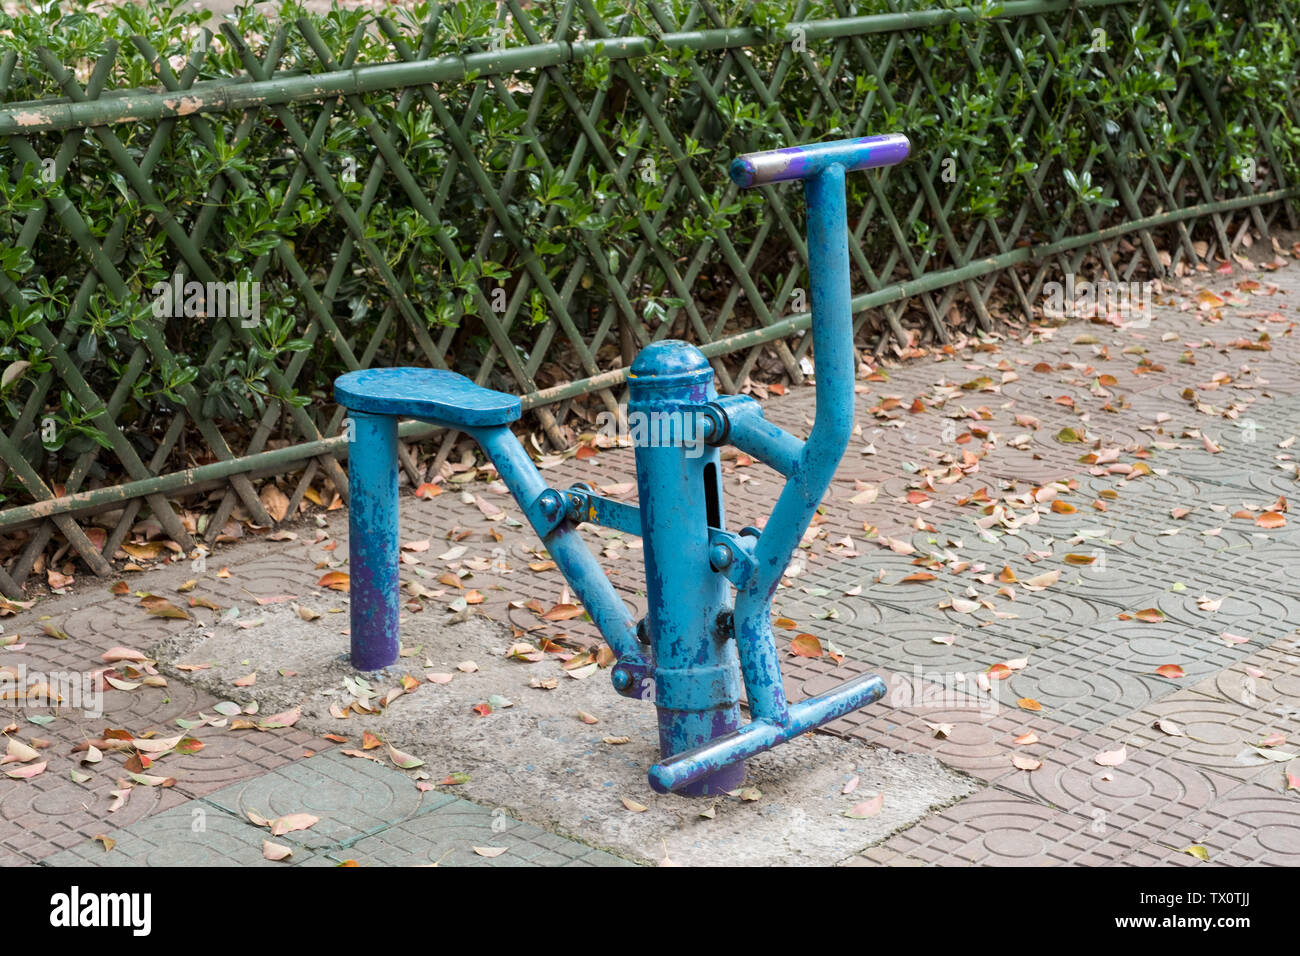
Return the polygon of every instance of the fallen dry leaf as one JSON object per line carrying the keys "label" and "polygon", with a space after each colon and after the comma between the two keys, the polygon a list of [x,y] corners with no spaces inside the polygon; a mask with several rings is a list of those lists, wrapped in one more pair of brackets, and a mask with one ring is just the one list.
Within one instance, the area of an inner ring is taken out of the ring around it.
{"label": "fallen dry leaf", "polygon": [[1094,758],[1095,762],[1101,766],[1113,767],[1118,766],[1124,762],[1127,758],[1126,747],[1122,745],[1119,749],[1114,751],[1104,751],[1097,754]]}
{"label": "fallen dry leaf", "polygon": [[818,638],[811,634],[799,634],[791,641],[790,648],[793,655],[808,658],[819,658],[823,656],[823,649]]}
{"label": "fallen dry leaf", "polygon": [[331,571],[322,576],[317,583],[317,586],[324,587],[338,591],[347,592],[350,588],[350,577],[348,573],[339,571]]}
{"label": "fallen dry leaf", "polygon": [[273,861],[278,861],[286,859],[292,855],[293,850],[288,846],[271,842],[272,841],[263,839],[263,855],[265,859]]}
{"label": "fallen dry leaf", "polygon": [[866,819],[879,814],[883,807],[883,791],[869,800],[857,804],[845,811],[844,816],[853,819]]}

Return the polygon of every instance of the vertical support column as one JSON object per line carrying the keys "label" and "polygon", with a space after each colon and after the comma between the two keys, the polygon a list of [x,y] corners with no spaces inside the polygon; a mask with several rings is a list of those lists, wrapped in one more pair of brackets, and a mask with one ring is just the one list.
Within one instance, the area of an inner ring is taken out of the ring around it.
{"label": "vertical support column", "polygon": [[[644,348],[630,369],[629,428],[635,452],[645,555],[649,635],[654,651],[654,698],[658,711],[661,752],[665,759],[737,730],[740,724],[738,664],[734,639],[719,626],[719,616],[730,609],[730,587],[724,576],[712,569],[709,558],[708,523],[723,524],[717,449],[704,444],[702,404],[715,399],[712,368],[699,349],[679,341],[663,341]],[[744,781],[744,761],[738,761],[680,789],[684,795],[703,795],[733,789]]]}
{"label": "vertical support column", "polygon": [[350,613],[351,664],[359,670],[377,670],[394,664],[399,658],[399,550],[397,448],[397,421],[395,417],[350,411],[348,416],[353,424],[353,440],[348,463],[350,501],[349,505]]}

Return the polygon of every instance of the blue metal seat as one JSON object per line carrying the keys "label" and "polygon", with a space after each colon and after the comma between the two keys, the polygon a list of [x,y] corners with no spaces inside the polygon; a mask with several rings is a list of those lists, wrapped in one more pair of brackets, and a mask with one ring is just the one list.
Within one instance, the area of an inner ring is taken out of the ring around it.
{"label": "blue metal seat", "polygon": [[463,375],[445,370],[421,368],[376,368],[350,372],[335,380],[335,399],[351,411],[432,421],[460,428],[481,428],[505,425],[518,419],[521,413],[520,399],[516,396],[481,387]]}

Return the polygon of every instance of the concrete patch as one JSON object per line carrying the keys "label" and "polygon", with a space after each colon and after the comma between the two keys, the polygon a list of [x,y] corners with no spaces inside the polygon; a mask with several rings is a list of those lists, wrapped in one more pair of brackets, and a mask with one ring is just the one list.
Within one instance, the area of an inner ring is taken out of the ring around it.
{"label": "concrete patch", "polygon": [[[257,701],[261,716],[302,705],[301,729],[348,736],[350,748],[359,747],[363,730],[426,762],[410,776],[424,773],[435,785],[453,773],[469,773],[469,781],[444,789],[531,823],[644,862],[763,865],[837,863],[975,790],[977,785],[926,755],[903,755],[824,735],[809,735],[750,761],[746,786],[762,793],[756,800],[729,796],[703,800],[653,794],[646,781],[646,770],[658,757],[654,707],[616,696],[603,669],[582,680],[568,676],[556,658],[526,664],[504,656],[513,640],[508,629],[479,615],[459,623],[442,623],[431,614],[413,616],[404,623],[404,644],[422,649],[387,672],[361,675],[348,666],[339,613],[306,622],[286,603],[259,609],[260,625],[244,630],[225,623],[181,632],[153,649],[164,671],[196,683],[218,697],[246,704]],[[399,686],[407,673],[420,681],[418,688],[395,698],[381,713],[340,719],[330,716],[330,704],[345,708],[354,698],[343,679],[365,677],[379,697]],[[848,819],[846,810],[883,792],[883,809],[867,819]],[[453,674],[449,684],[430,683],[425,673]],[[480,717],[472,708],[498,698],[490,714]],[[178,663],[212,665],[201,671],[177,671]],[[529,686],[533,679],[557,682],[553,690]],[[241,687],[233,682],[256,671],[256,683]],[[368,751],[392,767],[384,747]],[[457,667],[471,660],[478,669],[467,673]],[[841,792],[855,776],[859,780],[850,794]],[[329,609],[318,599],[313,610]],[[580,711],[597,720],[584,723]]]}

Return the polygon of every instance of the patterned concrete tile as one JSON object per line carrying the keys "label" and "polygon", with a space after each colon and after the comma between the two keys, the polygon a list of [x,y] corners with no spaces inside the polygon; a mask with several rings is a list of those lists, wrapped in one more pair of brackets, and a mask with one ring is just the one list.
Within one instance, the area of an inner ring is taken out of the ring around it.
{"label": "patterned concrete tile", "polygon": [[[837,608],[852,607],[864,601],[910,613],[938,622],[941,629],[980,626],[996,629],[1006,620],[1015,619],[1027,624],[1068,621],[1077,626],[1097,621],[1100,613],[1097,607],[1060,588],[1021,596],[1014,602],[996,592],[1000,585],[980,583],[967,574],[953,576],[948,570],[932,572],[914,563],[912,558],[881,549],[869,555],[840,562],[823,572],[809,574],[804,585],[816,584],[828,590]],[[964,613],[939,607],[955,598],[968,597],[968,589],[973,587],[978,596],[992,603],[993,607],[982,606],[974,612]],[[1046,562],[1033,566],[1020,562],[1021,571],[1027,575],[1050,569]],[[917,573],[936,573],[936,579],[903,583],[902,578]],[[797,601],[782,607],[787,610],[806,607],[805,602]],[[855,587],[862,587],[861,595],[850,597],[843,593]],[[986,567],[987,574],[1000,571],[1000,563]],[[876,580],[882,568],[885,573],[881,580]]]}
{"label": "patterned concrete tile", "polygon": [[[1014,698],[1026,697],[1038,700],[1050,716],[1081,729],[1094,729],[1186,686],[1188,680],[1207,676],[1249,654],[1249,649],[1217,641],[1213,632],[1194,629],[1168,621],[1156,624],[1130,621],[1068,629],[1024,670],[1016,672],[1006,681],[1008,693]],[[1181,666],[1187,677],[1170,680],[1155,672],[1167,663]]]}
{"label": "patterned concrete tile", "polygon": [[1286,719],[1300,715],[1300,642],[1289,638],[1275,642],[1191,687],[1191,691],[1220,701],[1233,703],[1249,708],[1261,708],[1267,713]]}
{"label": "patterned concrete tile", "polygon": [[[1272,714],[1262,707],[1248,707],[1238,703],[1212,699],[1189,689],[1161,699],[1130,715],[1117,720],[1106,729],[1112,739],[1125,741],[1129,747],[1149,751],[1158,758],[1172,760],[1242,781],[1273,782],[1282,780],[1284,772],[1300,773],[1300,758],[1285,762],[1272,761],[1257,753],[1253,747],[1273,733],[1279,732],[1296,738],[1296,717]],[[1170,720],[1183,731],[1183,735],[1169,735],[1152,726],[1157,719]],[[1283,753],[1294,752],[1294,747],[1286,745],[1275,749]]]}
{"label": "patterned concrete tile", "polygon": [[1172,470],[1166,474],[1150,474],[1135,478],[1112,474],[1098,475],[1079,473],[1077,494],[1087,500],[1095,499],[1104,491],[1114,491],[1118,496],[1111,505],[1113,511],[1134,510],[1141,506],[1149,506],[1158,514],[1161,505],[1170,508],[1175,507],[1177,502],[1188,502],[1187,508],[1196,502],[1201,487],[1196,482]]}
{"label": "patterned concrete tile", "polygon": [[1091,654],[1094,650],[1113,651],[1114,646],[1102,641],[1098,645],[1080,648],[1075,653],[1058,653],[1043,659],[1034,659],[1030,668],[1014,674],[1003,682],[1003,692],[1011,700],[1026,698],[1038,701],[1043,706],[1043,713],[1064,724],[1082,730],[1095,729],[1118,717],[1128,714],[1175,688],[1162,678],[1135,675],[1120,669],[1099,667]]}
{"label": "patterned concrete tile", "polygon": [[[1041,645],[1010,637],[998,628],[982,629],[974,625],[954,625],[949,621],[916,615],[892,614],[883,629],[866,631],[840,620],[819,622],[815,630],[818,635],[829,638],[839,650],[853,659],[876,662],[888,669],[946,686],[959,686],[975,694],[975,676],[1000,662],[1031,656]],[[935,637],[952,640],[951,644],[936,641]]]}
{"label": "patterned concrete tile", "polygon": [[192,733],[205,745],[197,753],[168,755],[160,766],[177,780],[176,790],[189,797],[207,796],[242,781],[248,781],[270,771],[307,758],[309,754],[331,750],[334,744],[319,737],[291,729],[267,732],[216,730],[204,727]]}
{"label": "patterned concrete tile", "polygon": [[[62,626],[70,636],[95,649],[87,657],[100,665],[99,656],[105,649],[122,644],[142,649],[189,626],[189,621],[160,618],[148,615],[135,599],[129,597],[113,598],[106,594],[102,603],[86,606],[67,615],[63,620]],[[168,596],[170,589],[157,588],[157,593]],[[180,597],[176,595],[178,606],[185,606]]]}
{"label": "patterned concrete tile", "polygon": [[[331,859],[352,859],[362,865],[415,866],[436,864],[440,866],[489,866],[494,867],[591,865],[604,866],[629,866],[636,865],[613,855],[544,831],[514,819],[503,810],[494,810],[461,800],[450,799],[435,808],[357,841],[345,849],[330,851]],[[505,850],[498,855],[488,856],[476,852],[475,847],[488,851]]]}
{"label": "patterned concrete tile", "polygon": [[1188,845],[1205,846],[1212,862],[1232,866],[1252,866],[1265,865],[1294,867],[1300,864],[1300,796],[1294,792],[1286,793],[1259,783],[1253,783],[1239,788],[1174,827],[1162,842],[1180,849]]}
{"label": "patterned concrete tile", "polygon": [[[1053,633],[1061,629],[1075,629],[1096,624],[1105,617],[1106,607],[1082,599],[1068,591],[1055,586],[1048,590],[1027,595],[1023,592],[1013,601],[995,593],[995,585],[979,585],[975,588],[980,598],[993,604],[992,610],[985,605],[971,613],[962,613],[953,608],[941,610],[939,614],[954,627],[973,622],[978,627],[997,631],[1009,622],[1023,629],[1037,628],[1042,632]],[[1032,573],[1039,573],[1049,570],[1049,566],[1039,564]]]}
{"label": "patterned concrete tile", "polygon": [[[197,801],[190,801],[124,828],[104,832],[117,842],[107,854],[99,842],[83,841],[42,861],[47,866],[198,867],[284,866],[284,862],[271,862],[263,856],[263,841],[269,839],[284,846],[291,842],[285,837],[271,837],[269,831]],[[312,855],[312,851],[296,843],[288,863],[302,866]]]}
{"label": "patterned concrete tile", "polygon": [[[829,730],[841,732],[870,744],[902,752],[931,754],[947,766],[987,781],[1002,778],[1014,770],[1011,760],[1013,753],[1027,753],[1037,756],[1051,752],[1081,732],[1045,717],[988,701],[975,702],[931,685],[906,684],[895,674],[887,700],[894,706],[877,705],[828,726]],[[1031,732],[1038,737],[1039,743],[1024,748],[1013,744],[1015,739]]]}
{"label": "patterned concrete tile", "polygon": [[833,620],[841,629],[863,633],[880,630],[890,609],[874,600],[877,588],[864,589],[864,594],[849,598],[844,595],[844,589],[837,586],[827,587],[828,570],[816,569],[798,577],[791,587],[779,587],[773,602],[774,616],[791,618],[797,622],[800,630],[818,631]]}
{"label": "patterned concrete tile", "polygon": [[980,530],[973,522],[981,513],[969,507],[965,509],[964,521],[955,526],[945,526],[937,532],[918,532],[909,539],[918,554],[948,560],[955,558],[994,565],[1027,561],[1031,551],[1052,550],[1052,540],[1032,528]]}
{"label": "patterned concrete tile", "polygon": [[1216,555],[1214,561],[1200,568],[1196,578],[1197,586],[1212,594],[1222,590],[1224,582],[1236,587],[1253,588],[1293,598],[1300,598],[1300,575],[1290,571],[1300,566],[1300,547],[1269,542],[1265,542],[1256,546],[1227,549]]}
{"label": "patterned concrete tile", "polygon": [[[895,675],[883,671],[871,662],[849,658],[838,664],[826,657],[811,659],[791,655],[784,658],[781,665],[784,686],[788,700],[795,702],[819,695],[839,684],[867,673],[878,673],[886,682],[887,687],[893,690]],[[892,694],[887,692],[883,706],[887,706]]]}
{"label": "patterned concrete tile", "polygon": [[1278,496],[1285,496],[1290,500],[1300,495],[1300,481],[1297,477],[1297,464],[1296,455],[1277,456],[1274,469],[1267,471],[1253,471],[1246,476],[1245,489],[1248,493],[1262,496],[1265,500],[1272,501]]}
{"label": "patterned concrete tile", "polygon": [[1179,450],[1162,455],[1159,463],[1184,477],[1194,481],[1231,488],[1239,486],[1251,472],[1266,472],[1274,465],[1273,456],[1277,440],[1286,436],[1280,435],[1272,440],[1241,441],[1242,434],[1239,426],[1225,420],[1214,420],[1201,417],[1197,423],[1200,430],[1223,450],[1216,455],[1204,449]]}
{"label": "patterned concrete tile", "polygon": [[[1292,634],[1300,620],[1300,598],[1258,587],[1230,589],[1222,587],[1208,593],[1187,591],[1166,593],[1154,604],[1169,620],[1179,622],[1195,622],[1198,631],[1212,635],[1216,644],[1220,635],[1225,632],[1249,639],[1249,643],[1237,645],[1250,653]],[[1221,602],[1214,611],[1202,611],[1199,606],[1202,596]]]}
{"label": "patterned concrete tile", "polygon": [[[1116,561],[1121,567],[1132,568],[1135,579],[1153,584],[1181,581],[1191,586],[1223,580],[1213,575],[1224,558],[1236,552],[1248,552],[1268,542],[1252,536],[1248,530],[1228,527],[1231,522],[1210,520],[1218,530],[1213,534],[1206,534],[1189,525],[1171,519],[1166,522],[1167,511],[1161,510],[1159,518],[1138,514],[1130,519],[1112,524],[1115,542],[1105,544],[1109,561]],[[1238,586],[1248,584],[1250,580],[1228,579]],[[1166,529],[1177,529],[1177,534],[1164,533]]]}
{"label": "patterned concrete tile", "polygon": [[129,730],[133,733],[142,733],[150,729],[165,729],[175,734],[174,720],[179,717],[190,717],[205,709],[208,713],[217,700],[206,692],[174,678],[167,678],[169,684],[164,688],[141,687],[131,691],[109,689],[104,692],[103,701],[104,717],[90,723],[96,730],[95,737],[105,725]]}
{"label": "patterned concrete tile", "polygon": [[1062,568],[1062,576],[1053,589],[1094,608],[1096,615],[1095,622],[1100,626],[1116,619],[1119,613],[1131,612],[1152,606],[1172,583],[1159,579],[1156,571],[1147,567],[1133,568],[1134,563],[1100,545],[1063,545],[1063,552],[1094,558],[1090,566],[1056,565]]}
{"label": "patterned concrete tile", "polygon": [[[31,672],[79,672],[87,670],[86,661],[91,658],[91,649],[94,645],[87,639],[86,628],[73,624],[73,632],[67,632],[66,627],[72,615],[57,614],[47,623],[69,635],[67,640],[54,639],[42,633],[34,621],[6,625],[6,634],[17,634],[22,640],[0,652],[0,667],[10,667]],[[93,655],[96,659],[101,651],[96,651]]]}
{"label": "patterned concrete tile", "polygon": [[5,780],[0,783],[0,848],[36,862],[63,849],[86,843],[96,834],[152,817],[184,802],[184,796],[170,788],[132,787],[127,802],[116,813],[107,812],[113,800],[110,791],[118,789],[116,767],[100,770],[87,768],[93,779],[83,784],[72,783],[68,771],[76,766],[73,758],[53,753],[47,759],[50,766],[44,773],[29,780]]}
{"label": "patterned concrete tile", "polygon": [[1012,768],[995,780],[997,787],[1070,813],[1088,818],[1097,832],[1120,830],[1150,840],[1220,799],[1240,785],[1234,778],[1156,755],[1146,750],[1126,747],[1126,759],[1117,767],[1101,766],[1096,761],[1097,754],[1115,751],[1121,746],[1104,731],[1079,737],[1035,756],[1043,762],[1041,767],[1031,772]]}
{"label": "patterned concrete tile", "polygon": [[285,834],[283,842],[308,847],[324,847],[348,843],[413,816],[424,806],[423,795],[408,776],[370,761],[353,758],[331,751],[301,760],[207,795],[205,802],[244,819],[250,810],[269,818],[295,813],[309,813],[320,817],[320,822],[308,829]]}
{"label": "patterned concrete tile", "polygon": [[1000,790],[980,792],[863,852],[861,856],[868,864],[892,866],[918,862],[924,865],[973,866],[1008,866],[1103,865],[1115,862],[1142,841],[1121,831],[1097,835],[1086,818],[1073,816]]}

